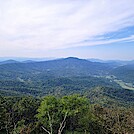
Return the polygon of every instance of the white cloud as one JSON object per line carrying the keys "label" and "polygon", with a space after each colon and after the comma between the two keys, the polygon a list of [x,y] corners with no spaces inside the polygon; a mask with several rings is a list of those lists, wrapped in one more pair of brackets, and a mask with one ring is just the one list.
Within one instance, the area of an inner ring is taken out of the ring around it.
{"label": "white cloud", "polygon": [[[114,42],[125,41],[129,41],[129,40],[133,41],[133,36],[120,39],[99,40],[95,37],[98,36],[103,35],[110,32],[115,32],[119,30],[130,26],[134,26],[134,0],[84,0],[40,0],[0,0],[0,51],[8,49],[15,50],[25,50],[23,49],[32,50],[42,50],[73,47],[73,46],[94,45],[105,44]],[[86,40],[90,40],[89,42],[85,43],[82,42]]]}

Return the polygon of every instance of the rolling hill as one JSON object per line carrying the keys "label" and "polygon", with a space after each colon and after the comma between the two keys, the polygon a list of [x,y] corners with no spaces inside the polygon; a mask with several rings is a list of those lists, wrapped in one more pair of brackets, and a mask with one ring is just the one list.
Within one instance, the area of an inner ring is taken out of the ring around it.
{"label": "rolling hill", "polygon": [[130,64],[122,66],[116,68],[112,70],[111,74],[115,75],[117,78],[123,80],[124,82],[133,83],[134,85],[134,64]]}
{"label": "rolling hill", "polygon": [[133,76],[134,69],[134,65],[117,66],[111,63],[106,63],[92,62],[84,59],[80,59],[73,57],[68,58],[64,58],[55,60],[36,62],[37,61],[23,62],[16,62],[4,64],[0,64],[0,94],[6,96],[13,96],[30,95],[34,96],[55,95],[65,95],[77,93],[82,94],[87,94],[91,98],[91,102],[94,102],[102,98],[102,102],[106,102],[103,100],[106,99],[111,102],[111,100],[120,102],[124,105],[127,100],[128,104],[134,101],[133,98],[134,91],[131,91],[121,88],[120,85],[110,79],[107,79],[106,75],[114,75],[122,80],[133,81],[134,75]]}
{"label": "rolling hill", "polygon": [[1,60],[0,65],[6,64],[19,63],[18,61],[12,60],[4,60],[6,61],[2,61]]}
{"label": "rolling hill", "polygon": [[106,75],[110,69],[111,71],[113,67],[108,64],[104,63],[95,62],[91,62],[87,60],[75,58],[74,57],[70,57],[68,58],[55,60],[39,62],[17,63],[13,63],[6,65],[7,64],[0,65],[0,78],[2,78],[1,76],[8,78],[10,77],[10,75],[15,77],[21,76],[26,73],[27,76],[30,72],[30,76],[35,75],[41,75],[58,76],[82,76],[99,75]]}

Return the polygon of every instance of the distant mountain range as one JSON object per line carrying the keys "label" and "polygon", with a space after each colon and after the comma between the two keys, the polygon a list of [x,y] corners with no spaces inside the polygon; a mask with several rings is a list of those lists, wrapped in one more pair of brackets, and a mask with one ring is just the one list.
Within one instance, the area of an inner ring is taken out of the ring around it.
{"label": "distant mountain range", "polygon": [[117,65],[121,65],[134,64],[134,60],[126,61],[128,60],[107,60],[93,59],[87,59],[90,61],[94,62],[107,63],[111,63]]}
{"label": "distant mountain range", "polygon": [[9,72],[11,73],[15,71],[16,73],[25,72],[31,72],[36,74],[38,71],[38,74],[42,74],[42,73],[47,75],[62,76],[82,76],[99,75],[104,75],[108,73],[108,71],[113,69],[113,65],[106,63],[92,62],[87,60],[75,58],[73,57],[68,57],[70,58],[56,59],[58,60],[40,61],[41,62],[27,61],[22,63],[22,62],[13,61],[9,60],[10,61],[1,62],[0,69],[1,72]]}
{"label": "distant mountain range", "polygon": [[[46,61],[58,59],[64,59],[62,58],[49,57],[43,58],[32,58],[24,57],[26,58],[18,57],[0,57],[0,62],[13,60],[14,61],[23,62],[27,62],[27,61],[31,62],[32,61],[33,62]],[[134,60],[107,60],[99,59],[92,58],[88,59],[85,59],[90,61],[93,62],[108,63],[117,63],[123,65],[130,64],[134,64]]]}
{"label": "distant mountain range", "polygon": [[8,96],[25,95],[42,96],[50,94],[58,95],[59,94],[65,95],[67,94],[78,93],[82,94],[88,92],[90,98],[93,98],[92,102],[96,101],[94,99],[95,97],[99,101],[100,98],[109,98],[117,101],[118,100],[125,104],[127,99],[128,103],[133,102],[133,96],[134,92],[131,90],[124,89],[117,83],[113,80],[106,77],[116,76],[115,79],[123,80],[125,82],[130,82],[134,85],[134,64],[126,64],[124,65],[119,63],[111,62],[104,62],[106,63],[96,61],[92,61],[84,59],[80,59],[75,57],[69,57],[65,58],[45,61],[36,61],[30,60],[22,61],[8,60],[0,62],[0,94]]}
{"label": "distant mountain range", "polygon": [[2,61],[1,60],[0,65],[5,64],[18,63],[19,63],[19,61],[11,60],[4,60],[6,61]]}
{"label": "distant mountain range", "polygon": [[57,58],[52,57],[40,58],[35,58],[21,57],[0,57],[0,62],[5,61],[12,60],[21,62],[28,61],[44,61],[56,59]]}
{"label": "distant mountain range", "polygon": [[[39,61],[27,60],[22,62],[13,60],[8,60],[0,62],[0,78],[6,77],[7,79],[13,76],[15,78],[22,76],[28,75],[33,77],[38,75],[39,76],[48,76],[63,77],[82,76],[99,76],[114,75],[118,78],[128,82],[129,81],[133,82],[134,76],[134,65],[133,61],[123,62],[113,61],[97,62],[92,60],[81,59],[74,57],[70,57],[66,58],[52,60],[44,61]],[[7,74],[8,72],[8,76]]]}

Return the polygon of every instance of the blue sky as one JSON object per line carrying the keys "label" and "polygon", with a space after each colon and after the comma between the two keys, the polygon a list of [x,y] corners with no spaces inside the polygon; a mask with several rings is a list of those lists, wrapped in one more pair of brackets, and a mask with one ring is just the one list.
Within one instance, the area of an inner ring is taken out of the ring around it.
{"label": "blue sky", "polygon": [[120,59],[129,60],[134,59],[134,0],[69,0],[16,0],[0,0],[0,57],[63,57],[67,57],[74,56],[82,58],[89,58],[112,59]]}

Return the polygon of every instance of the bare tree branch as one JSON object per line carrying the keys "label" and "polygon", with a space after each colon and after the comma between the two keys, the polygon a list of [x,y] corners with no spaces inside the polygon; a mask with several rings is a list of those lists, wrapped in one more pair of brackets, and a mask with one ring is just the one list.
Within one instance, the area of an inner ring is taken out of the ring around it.
{"label": "bare tree branch", "polygon": [[62,132],[66,124],[66,123],[65,121],[60,131]]}
{"label": "bare tree branch", "polygon": [[49,134],[51,134],[47,129],[42,126],[41,126],[43,130],[44,130]]}
{"label": "bare tree branch", "polygon": [[60,124],[60,126],[58,130],[58,134],[62,134],[61,133],[63,130],[66,124],[65,119],[66,121],[67,113],[69,112],[66,112],[63,120]]}
{"label": "bare tree branch", "polygon": [[49,124],[51,133],[50,131],[51,134],[52,134],[53,129],[52,131],[52,125],[51,118],[49,112],[48,112]]}

